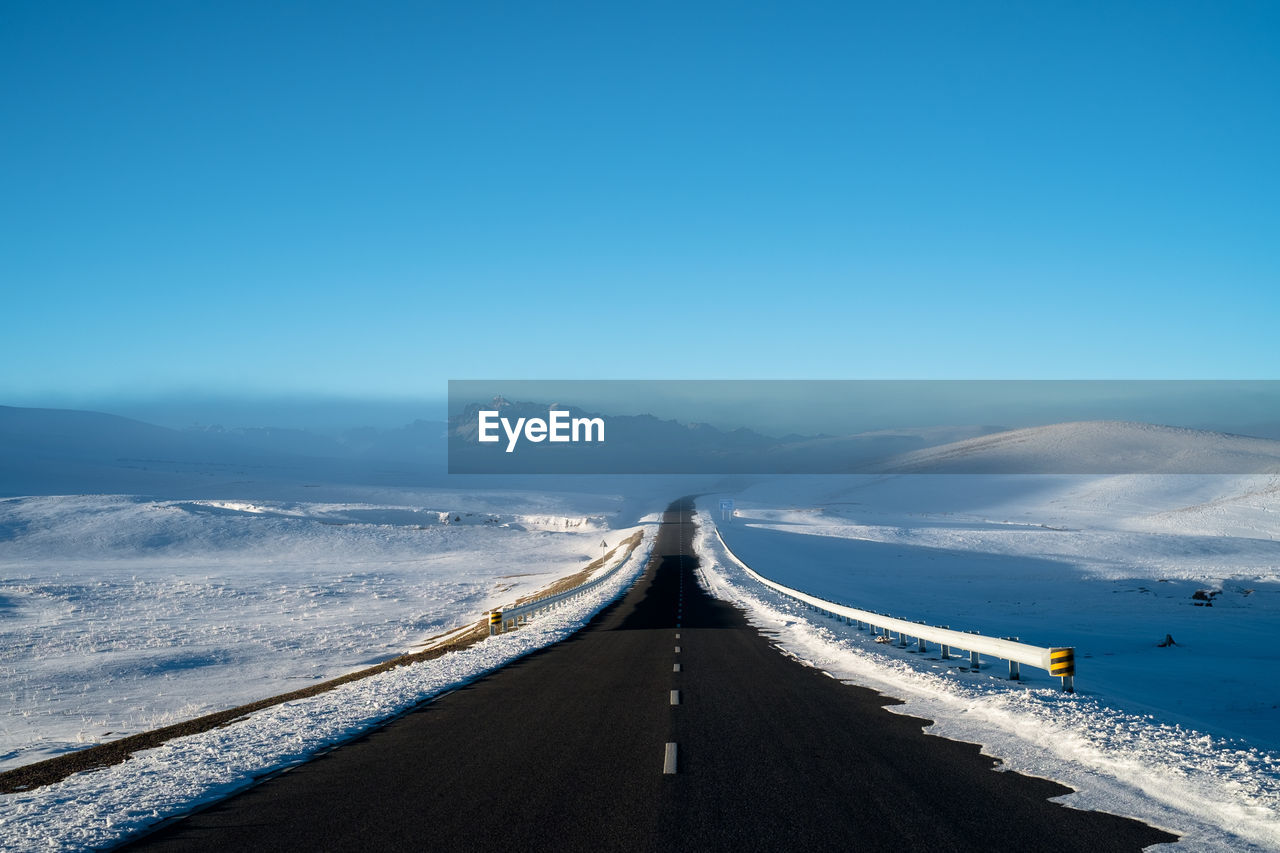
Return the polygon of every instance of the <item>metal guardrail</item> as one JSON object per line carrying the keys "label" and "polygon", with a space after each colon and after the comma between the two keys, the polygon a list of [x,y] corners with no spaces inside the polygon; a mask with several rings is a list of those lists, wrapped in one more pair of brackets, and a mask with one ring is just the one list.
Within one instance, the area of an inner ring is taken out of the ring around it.
{"label": "metal guardrail", "polygon": [[600,575],[585,583],[556,594],[546,596],[507,608],[493,610],[489,612],[489,636],[494,635],[527,623],[530,618],[548,610],[556,609],[586,594],[611,577],[624,565],[628,563],[635,548],[641,547],[643,539],[618,560],[617,564]]}
{"label": "metal guardrail", "polygon": [[970,652],[970,669],[978,671],[982,655],[1009,661],[1009,679],[1019,680],[1021,664],[1044,670],[1053,676],[1062,678],[1062,691],[1074,693],[1074,647],[1040,647],[1020,642],[1017,638],[993,638],[976,633],[929,625],[835,603],[786,586],[762,576],[737,557],[716,528],[716,535],[728,555],[754,579],[766,586],[813,609],[856,626],[860,630],[866,625],[868,630],[883,637],[883,642],[891,642],[893,632],[898,634],[897,646],[905,648],[911,645],[909,638],[914,638],[919,652],[926,651],[930,642],[939,645],[942,659],[950,659],[954,648]]}

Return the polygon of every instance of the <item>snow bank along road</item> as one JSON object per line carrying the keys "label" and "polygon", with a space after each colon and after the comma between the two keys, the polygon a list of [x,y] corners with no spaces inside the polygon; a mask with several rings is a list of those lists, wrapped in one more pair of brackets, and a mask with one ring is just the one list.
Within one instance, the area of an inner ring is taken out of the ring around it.
{"label": "snow bank along road", "polygon": [[1138,822],[1047,802],[1068,790],[1054,782],[993,770],[976,746],[923,735],[921,719],[887,713],[884,696],[839,682],[782,655],[733,608],[705,594],[694,581],[692,502],[684,499],[667,509],[646,575],[623,597],[570,639],[514,663],[350,744],[138,841],[130,850],[453,849],[536,844],[562,850],[816,849],[843,842],[864,850],[1136,850],[1174,837]]}

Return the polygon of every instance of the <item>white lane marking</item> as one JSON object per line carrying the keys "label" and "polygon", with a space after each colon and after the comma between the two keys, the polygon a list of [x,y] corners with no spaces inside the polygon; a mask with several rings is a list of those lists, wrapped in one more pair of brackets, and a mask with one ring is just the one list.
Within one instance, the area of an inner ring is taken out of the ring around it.
{"label": "white lane marking", "polygon": [[680,704],[680,690],[670,690],[670,705],[675,706]]}
{"label": "white lane marking", "polygon": [[678,631],[675,635],[675,639],[680,639],[681,637],[680,633]]}
{"label": "white lane marking", "polygon": [[677,645],[677,646],[674,647],[674,652],[678,654],[679,653],[681,652],[681,647]]}
{"label": "white lane marking", "polygon": [[675,774],[677,771],[677,745],[673,742],[667,742],[665,748],[663,774]]}
{"label": "white lane marking", "polygon": [[673,666],[673,672],[681,672],[681,664],[679,663],[674,663]]}

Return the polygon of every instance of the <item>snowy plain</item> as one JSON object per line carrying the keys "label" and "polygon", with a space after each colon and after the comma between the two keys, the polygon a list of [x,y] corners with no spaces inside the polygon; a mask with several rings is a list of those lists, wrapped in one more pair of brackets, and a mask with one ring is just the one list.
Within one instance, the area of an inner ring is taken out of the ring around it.
{"label": "snowy plain", "polygon": [[608,573],[608,578],[586,595],[516,631],[502,634],[438,658],[392,669],[314,696],[265,709],[225,727],[169,741],[156,748],[136,753],[131,760],[90,773],[80,773],[52,785],[0,797],[0,851],[101,849],[129,840],[167,818],[178,816],[224,797],[341,744],[531,652],[569,636],[602,607],[622,594],[642,572],[653,543],[651,523],[640,547],[600,568],[593,578]]}
{"label": "snowy plain", "polygon": [[415,650],[430,637],[478,620],[483,613],[578,570],[633,529],[611,529],[620,503],[612,496],[513,492],[378,493],[380,501],[308,502],[277,500],[159,500],[109,495],[24,497],[0,502],[0,770],[295,689]]}
{"label": "snowy plain", "polygon": [[[1273,646],[1280,621],[1280,478],[1273,475],[914,475],[771,479],[741,491],[699,499],[704,582],[717,594],[739,604],[790,653],[838,677],[907,701],[900,711],[933,720],[932,733],[980,744],[1011,769],[1055,779],[1078,789],[1065,803],[1134,816],[1183,835],[1175,850],[1280,850],[1280,663]],[[736,559],[777,582],[838,602],[939,625],[1077,649],[1077,694],[1065,695],[1045,672],[1023,666],[1023,683],[1009,682],[1003,661],[969,674],[963,661],[885,648],[866,633],[814,614],[749,578]],[[732,518],[715,511],[720,497],[736,500]],[[733,554],[726,553],[713,532],[717,527]],[[1168,634],[1178,645],[1160,647]]]}

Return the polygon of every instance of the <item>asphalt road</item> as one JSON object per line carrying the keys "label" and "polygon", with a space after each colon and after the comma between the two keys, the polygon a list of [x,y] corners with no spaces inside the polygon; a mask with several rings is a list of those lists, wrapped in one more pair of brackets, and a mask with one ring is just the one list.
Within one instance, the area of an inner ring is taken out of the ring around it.
{"label": "asphalt road", "polygon": [[[184,851],[553,849],[558,851],[793,850],[832,847],[861,851],[1133,851],[1174,837],[1131,820],[1066,808],[1046,800],[1070,790],[1049,781],[993,770],[994,762],[969,745],[922,734],[922,720],[886,712],[888,700],[868,690],[844,685],[779,653],[737,610],[703,593],[693,578],[691,503],[683,500],[667,510],[648,570],[627,595],[573,637],[425,706],[376,732],[138,841],[128,849]],[[675,744],[675,773],[664,772],[670,744]]]}

